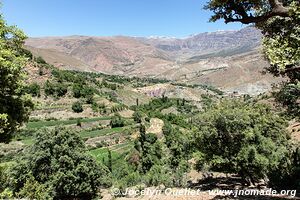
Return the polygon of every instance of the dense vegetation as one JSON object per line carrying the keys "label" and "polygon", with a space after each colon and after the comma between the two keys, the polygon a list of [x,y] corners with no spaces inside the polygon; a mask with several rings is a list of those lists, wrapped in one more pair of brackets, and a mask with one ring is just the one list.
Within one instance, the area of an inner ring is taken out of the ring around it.
{"label": "dense vegetation", "polygon": [[289,137],[286,132],[285,128],[287,124],[284,119],[272,112],[268,106],[238,101],[224,101],[207,112],[202,114],[195,121],[199,130],[195,135],[195,147],[199,150],[197,167],[200,169],[206,164],[210,166],[213,170],[229,173],[237,173],[250,183],[254,183],[263,178],[267,178],[273,169],[279,169],[283,158],[287,157],[289,151],[288,146]]}
{"label": "dense vegetation", "polygon": [[0,107],[0,142],[7,142],[11,139],[13,134],[16,129],[22,125],[22,123],[28,119],[28,115],[29,109],[33,106],[30,100],[23,90],[24,86],[24,74],[23,67],[26,62],[26,54],[22,47],[23,44],[26,37],[22,31],[13,26],[7,26],[1,14],[0,19],[0,32],[1,30],[0,39]]}

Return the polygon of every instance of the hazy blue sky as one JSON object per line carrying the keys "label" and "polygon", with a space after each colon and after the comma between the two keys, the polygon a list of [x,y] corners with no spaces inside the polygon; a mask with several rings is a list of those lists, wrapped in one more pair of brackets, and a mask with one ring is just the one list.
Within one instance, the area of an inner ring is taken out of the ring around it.
{"label": "hazy blue sky", "polygon": [[27,35],[32,37],[41,36],[81,35],[96,35],[100,36],[117,35],[142,36],[171,36],[182,37],[201,32],[209,32],[219,30],[230,30],[243,28],[240,24],[225,24],[221,21],[217,23],[208,23],[209,17],[211,13],[202,9],[207,0],[3,0],[2,12],[9,25],[15,25],[24,30]]}

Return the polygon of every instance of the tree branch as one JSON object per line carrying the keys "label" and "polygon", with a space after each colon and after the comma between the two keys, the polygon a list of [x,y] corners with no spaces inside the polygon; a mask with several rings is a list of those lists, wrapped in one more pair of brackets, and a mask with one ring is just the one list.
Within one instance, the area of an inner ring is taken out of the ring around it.
{"label": "tree branch", "polygon": [[300,66],[296,66],[298,67],[289,68],[285,69],[284,73],[286,73],[294,71],[299,71],[300,73]]}
{"label": "tree branch", "polygon": [[277,0],[269,0],[269,3],[271,7],[271,11],[261,16],[257,16],[255,17],[250,14],[251,15],[248,15],[243,7],[237,4],[233,1],[230,1],[230,6],[232,10],[236,11],[237,14],[241,16],[236,18],[225,16],[224,15],[225,23],[234,22],[240,22],[244,24],[257,23],[268,20],[269,19],[276,16],[287,17],[289,16],[289,10],[288,8],[283,6],[283,4]]}
{"label": "tree branch", "polygon": [[284,5],[280,2],[278,1],[280,0],[269,0],[270,5],[272,9],[272,12],[276,13],[280,13],[285,14],[289,12],[289,9],[283,6]]}

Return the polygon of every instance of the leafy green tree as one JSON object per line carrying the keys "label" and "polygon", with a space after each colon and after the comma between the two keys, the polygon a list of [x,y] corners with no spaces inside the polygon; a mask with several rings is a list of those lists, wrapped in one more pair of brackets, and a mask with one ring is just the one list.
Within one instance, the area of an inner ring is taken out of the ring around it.
{"label": "leafy green tree", "polygon": [[55,94],[55,85],[48,80],[44,83],[44,91],[46,96],[50,96]]}
{"label": "leafy green tree", "polygon": [[189,142],[187,136],[182,133],[178,128],[173,128],[171,124],[169,122],[165,122],[165,124],[163,128],[163,133],[165,137],[165,143],[169,149],[171,154],[170,160],[171,168],[175,170],[176,170],[179,165],[182,161],[186,161],[188,159],[189,151]]}
{"label": "leafy green tree", "polygon": [[278,92],[274,92],[274,96],[276,100],[286,107],[288,112],[290,116],[298,117],[299,119],[300,113],[300,82],[296,83],[283,83],[283,84],[281,88]]}
{"label": "leafy green tree", "polygon": [[72,88],[73,94],[74,97],[77,98],[83,97],[83,98],[91,96],[93,96],[94,92],[94,90],[90,87],[86,85],[78,83],[74,83]]}
{"label": "leafy green tree", "polygon": [[108,153],[108,168],[111,173],[112,171],[112,154],[110,149],[107,149]]}
{"label": "leafy green tree", "polygon": [[145,179],[148,185],[151,186],[158,186],[162,184],[163,184],[168,187],[169,187],[173,186],[171,178],[172,174],[171,173],[170,174],[171,170],[167,165],[155,165],[151,167],[151,168],[147,173],[145,176]]}
{"label": "leafy green tree", "polygon": [[72,110],[77,113],[79,113],[83,112],[83,107],[81,102],[79,101],[77,101],[73,103],[72,106]]}
{"label": "leafy green tree", "polygon": [[56,86],[55,91],[58,97],[61,97],[65,95],[68,91],[68,85],[62,83],[58,83]]}
{"label": "leafy green tree", "polygon": [[[7,190],[8,185],[7,184],[9,179],[8,174],[8,170],[9,166],[6,164],[2,164],[0,167],[0,193],[4,191],[6,188]],[[0,198],[2,198],[1,196],[0,194]],[[4,200],[4,197],[3,198]]]}
{"label": "leafy green tree", "polygon": [[1,15],[0,18],[0,86],[0,142],[8,142],[11,138],[16,129],[21,126],[23,122],[27,121],[29,112],[33,105],[30,99],[24,95],[24,67],[27,61],[26,52],[22,48],[24,41],[26,37],[23,32],[14,26],[8,26]]}
{"label": "leafy green tree", "polygon": [[137,110],[137,111],[134,112],[133,117],[135,122],[137,123],[141,123],[142,121],[142,113],[141,112]]}
{"label": "leafy green tree", "polygon": [[86,152],[85,144],[78,135],[71,131],[63,128],[55,128],[55,130],[43,130],[38,133],[36,137],[35,142],[13,167],[12,166],[10,185],[16,195],[17,193],[23,197],[32,197],[36,198],[42,195],[44,200],[48,196],[54,199],[93,199],[97,194],[99,187],[110,184],[109,171],[105,166],[99,164],[90,156]]}
{"label": "leafy green tree", "polygon": [[[202,154],[202,159],[199,161],[209,164],[212,169],[228,173],[237,173],[250,183],[254,183],[261,178],[266,178],[273,169],[278,169],[280,161],[283,157],[287,156],[289,152],[287,148],[289,141],[289,137],[286,132],[287,122],[276,114],[272,112],[268,106],[259,104],[248,104],[244,102],[236,100],[237,101],[223,101],[218,105],[200,116],[196,121],[198,128],[194,135],[195,141],[195,146]],[[202,166],[198,165],[199,169]]]}
{"label": "leafy green tree", "polygon": [[49,195],[51,191],[50,192],[50,188],[47,188],[46,185],[41,184],[35,180],[33,176],[29,176],[25,183],[23,188],[18,192],[18,196],[27,197],[25,198],[32,199],[52,199],[50,195]]}
{"label": "leafy green tree", "polygon": [[30,94],[35,97],[38,96],[39,98],[40,94],[40,85],[36,83],[31,83],[31,84],[25,87],[25,92],[29,94]]}
{"label": "leafy green tree", "polygon": [[155,134],[151,133],[146,134],[145,127],[145,126],[141,124],[140,127],[140,134],[139,138],[135,141],[135,149],[139,152],[140,156],[140,167],[139,165],[140,170],[143,174],[147,173],[151,168],[153,166],[157,164],[160,164],[160,160],[162,157],[162,150],[160,142],[159,142],[157,137]]}
{"label": "leafy green tree", "polygon": [[76,122],[76,125],[79,127],[83,126],[82,125],[81,118],[78,118]]}
{"label": "leafy green tree", "polygon": [[81,93],[82,87],[80,84],[74,84],[72,90],[73,92],[73,96],[76,98],[80,98],[82,95],[82,91]]}

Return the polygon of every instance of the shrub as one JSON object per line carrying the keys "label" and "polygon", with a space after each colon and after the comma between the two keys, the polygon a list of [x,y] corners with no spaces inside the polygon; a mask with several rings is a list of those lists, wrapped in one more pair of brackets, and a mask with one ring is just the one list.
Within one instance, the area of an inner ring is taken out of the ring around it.
{"label": "shrub", "polygon": [[40,85],[36,83],[32,83],[26,87],[25,88],[25,92],[32,95],[33,96],[38,96],[39,98],[40,94]]}
{"label": "shrub", "polygon": [[77,113],[83,112],[83,107],[81,102],[79,101],[77,101],[73,103],[72,106],[72,110]]}
{"label": "shrub", "polygon": [[118,114],[115,114],[112,118],[110,122],[110,126],[113,128],[118,127],[123,127],[125,123],[124,119]]}
{"label": "shrub", "polygon": [[82,119],[78,118],[76,123],[77,125],[77,126],[81,127],[82,125],[81,120]]}
{"label": "shrub", "polygon": [[59,82],[56,86],[55,91],[58,97],[61,97],[65,95],[68,91],[68,85],[60,83]]}
{"label": "shrub", "polygon": [[35,58],[35,61],[39,64],[47,64],[47,62],[40,56],[39,56]]}
{"label": "shrub", "polygon": [[46,96],[50,96],[55,94],[55,85],[49,82],[51,81],[47,80],[44,85],[44,91]]}
{"label": "shrub", "polygon": [[92,95],[87,95],[86,98],[86,103],[89,104],[93,104],[94,102],[94,96]]}

